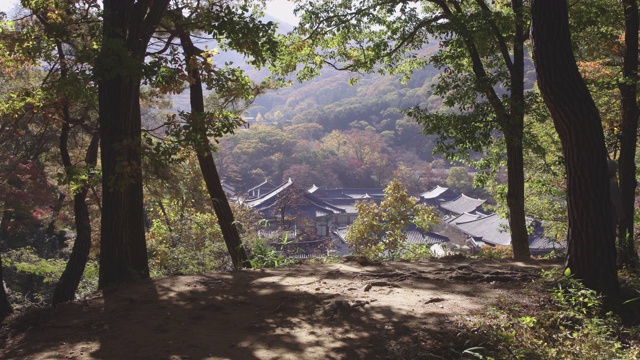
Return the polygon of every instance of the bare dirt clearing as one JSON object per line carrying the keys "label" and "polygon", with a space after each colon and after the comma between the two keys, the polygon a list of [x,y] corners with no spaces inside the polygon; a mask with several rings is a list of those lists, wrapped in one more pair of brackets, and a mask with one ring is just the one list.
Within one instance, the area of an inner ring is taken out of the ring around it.
{"label": "bare dirt clearing", "polygon": [[10,320],[3,330],[0,358],[21,359],[358,359],[393,358],[398,346],[417,346],[425,357],[442,353],[460,317],[483,310],[499,297],[518,296],[524,284],[538,278],[541,269],[559,265],[544,263],[528,263],[482,260],[450,259],[413,262],[391,262],[376,266],[361,266],[354,262],[335,264],[303,264],[281,269],[247,270],[201,276],[180,276],[161,278],[102,291],[91,297],[51,309],[34,311]]}

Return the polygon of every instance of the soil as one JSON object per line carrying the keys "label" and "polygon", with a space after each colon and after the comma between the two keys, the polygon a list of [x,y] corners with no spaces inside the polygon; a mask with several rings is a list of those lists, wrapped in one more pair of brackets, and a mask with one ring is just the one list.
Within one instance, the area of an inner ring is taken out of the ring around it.
{"label": "soil", "polygon": [[521,296],[523,286],[537,279],[541,269],[560,265],[537,262],[530,263],[451,258],[447,259],[361,265],[357,262],[321,264],[302,264],[280,269],[246,270],[200,276],[175,276],[122,285],[101,291],[89,297],[55,307],[15,315],[6,322],[0,334],[0,359],[373,359],[398,358],[404,347],[416,347],[425,358],[452,358],[445,354],[451,338],[459,331],[460,321],[471,314],[480,314],[500,298]]}

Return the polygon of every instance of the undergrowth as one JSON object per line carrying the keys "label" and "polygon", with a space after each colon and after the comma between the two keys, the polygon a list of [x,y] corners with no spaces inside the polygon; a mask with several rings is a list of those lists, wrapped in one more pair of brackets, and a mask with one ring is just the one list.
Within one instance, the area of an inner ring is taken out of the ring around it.
{"label": "undergrowth", "polygon": [[541,280],[531,292],[520,299],[508,298],[501,298],[496,305],[481,315],[463,322],[459,335],[469,347],[459,352],[460,358],[470,359],[640,359],[640,340],[638,328],[625,326],[619,316],[604,310],[601,297],[594,291],[586,288],[579,282],[563,274],[559,270],[543,271]]}
{"label": "undergrowth", "polygon": [[[640,327],[626,324],[621,317],[604,309],[602,299],[596,292],[586,288],[579,282],[557,270],[543,271],[540,280],[526,285],[523,289],[510,291],[509,295],[498,298],[495,305],[473,316],[459,317],[453,325],[436,331],[432,329],[416,329],[410,338],[391,340],[389,348],[389,359],[516,359],[538,360],[559,359],[640,359]],[[640,296],[640,282],[635,274],[621,275],[622,288]]]}

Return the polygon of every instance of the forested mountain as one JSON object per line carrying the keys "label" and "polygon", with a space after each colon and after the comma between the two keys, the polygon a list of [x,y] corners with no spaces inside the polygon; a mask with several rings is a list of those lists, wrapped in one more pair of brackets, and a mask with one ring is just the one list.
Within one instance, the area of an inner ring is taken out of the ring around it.
{"label": "forested mountain", "polygon": [[[374,187],[383,185],[398,171],[414,172],[418,178],[434,159],[432,138],[422,134],[420,126],[401,111],[415,105],[437,108],[439,100],[427,93],[440,72],[431,67],[416,72],[410,83],[402,84],[398,76],[368,75],[361,77],[353,86],[348,83],[354,75],[347,72],[326,69],[321,76],[310,81],[271,91],[257,97],[247,112],[249,128],[222,138],[217,156],[220,161],[221,171],[229,182],[240,189],[245,189],[267,178],[277,182],[290,176],[308,186],[312,183],[329,186]],[[252,141],[256,141],[255,148],[247,145]],[[441,160],[436,166],[443,167]]]}
{"label": "forested mountain", "polygon": [[[360,74],[325,67],[320,76],[304,82],[294,82],[291,86],[269,91],[258,96],[246,112],[247,128],[234,135],[227,135],[221,139],[217,157],[223,177],[240,191],[245,190],[267,178],[275,182],[284,181],[290,176],[304,185],[318,185],[342,187],[383,187],[392,177],[398,177],[413,191],[421,191],[436,184],[446,184],[447,169],[452,165],[438,154],[434,154],[435,136],[423,134],[421,125],[402,112],[414,106],[435,111],[442,108],[442,98],[430,94],[442,71],[430,65],[414,71],[409,80],[404,81],[400,75]],[[376,148],[367,150],[376,153],[375,157],[357,159],[350,155],[360,150],[345,150],[340,141],[349,149],[355,141]],[[530,59],[526,64],[527,76],[526,88],[531,89],[536,78]],[[428,57],[437,51],[440,42],[435,41],[421,49],[420,56]],[[469,186],[458,190],[472,192],[469,180]],[[496,89],[500,93],[504,93],[504,89]]]}

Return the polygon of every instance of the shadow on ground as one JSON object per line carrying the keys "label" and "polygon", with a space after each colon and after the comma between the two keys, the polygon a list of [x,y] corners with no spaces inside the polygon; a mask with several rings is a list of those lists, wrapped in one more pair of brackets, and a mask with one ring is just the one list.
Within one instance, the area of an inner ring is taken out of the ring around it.
{"label": "shadow on ground", "polygon": [[413,263],[392,263],[377,267],[361,267],[355,263],[300,265],[285,269],[249,270],[203,276],[177,276],[124,285],[98,293],[93,297],[57,307],[26,314],[15,320],[5,332],[6,350],[0,350],[1,358],[32,359],[68,358],[73,359],[356,359],[401,358],[415,345],[424,359],[442,355],[457,330],[455,324],[458,317],[481,309],[539,274],[539,266],[513,263],[460,261],[454,262],[430,261]]}

